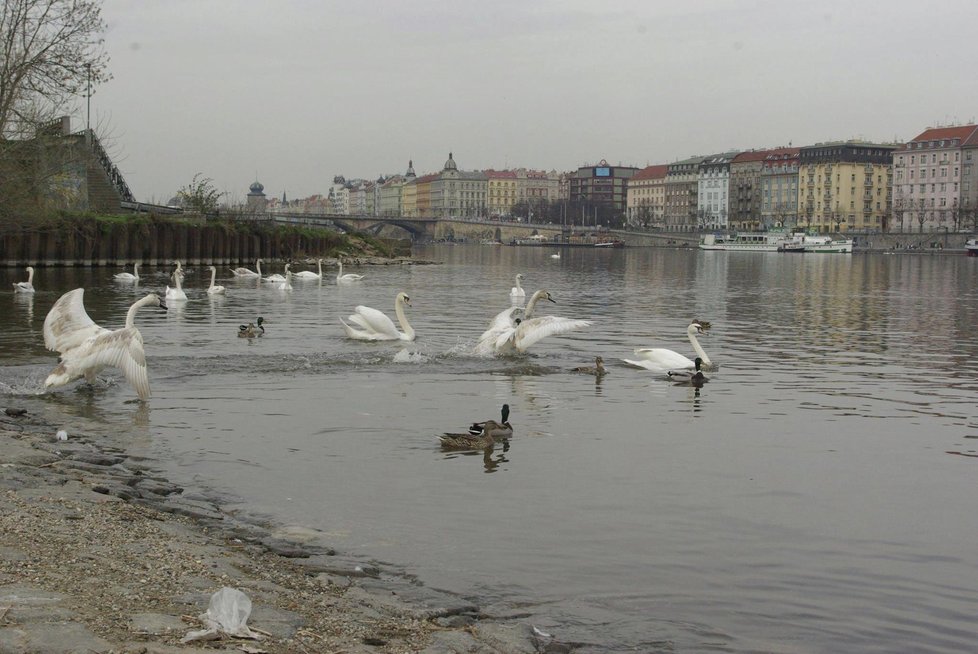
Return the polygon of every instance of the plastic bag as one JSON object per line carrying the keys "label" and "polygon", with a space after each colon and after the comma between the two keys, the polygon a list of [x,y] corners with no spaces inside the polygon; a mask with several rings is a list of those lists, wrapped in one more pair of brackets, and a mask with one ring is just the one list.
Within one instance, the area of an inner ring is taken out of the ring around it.
{"label": "plastic bag", "polygon": [[200,616],[207,628],[203,630],[191,631],[182,639],[183,643],[199,640],[214,640],[220,638],[222,634],[243,638],[260,639],[259,635],[248,628],[247,623],[252,607],[251,600],[242,591],[228,587],[224,587],[212,595],[207,612]]}

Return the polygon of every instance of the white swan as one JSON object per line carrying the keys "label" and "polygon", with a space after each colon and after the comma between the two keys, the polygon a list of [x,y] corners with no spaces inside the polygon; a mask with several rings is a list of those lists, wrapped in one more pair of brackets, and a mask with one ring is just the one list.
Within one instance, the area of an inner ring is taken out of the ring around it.
{"label": "white swan", "polygon": [[475,354],[513,354],[525,352],[531,345],[548,336],[559,334],[589,326],[591,321],[552,316],[530,317],[535,309],[536,302],[543,299],[556,303],[546,290],[538,290],[530,299],[522,319],[515,317],[517,312],[511,309],[509,314],[513,324],[505,326],[506,312],[498,314],[489,329],[480,338],[475,349]]}
{"label": "white swan", "polygon": [[180,260],[175,260],[176,267],[175,271],[170,275],[175,280],[178,276],[182,280],[185,276],[182,268],[182,264]]}
{"label": "white swan", "polygon": [[549,256],[553,259],[560,259],[561,257],[560,253],[558,252],[553,254],[552,254]]}
{"label": "white swan", "polygon": [[178,267],[172,276],[175,284],[175,288],[166,287],[165,294],[165,298],[169,301],[180,302],[188,300],[186,293],[182,289],[182,285],[183,275],[179,267],[180,262],[178,261]]}
{"label": "white swan", "polygon": [[414,341],[416,337],[415,331],[408,322],[404,313],[404,305],[410,306],[410,299],[406,293],[400,291],[395,298],[395,313],[403,332],[399,332],[391,319],[382,312],[362,305],[355,307],[355,312],[346,319],[354,325],[348,324],[340,319],[349,338],[361,340],[395,340]]}
{"label": "white swan", "polygon": [[517,273],[515,276],[515,285],[510,292],[510,299],[514,302],[518,302],[524,298],[525,298],[525,290],[521,287],[521,282],[523,278],[522,274]]}
{"label": "white swan", "polygon": [[[264,282],[275,283],[280,283],[285,281],[285,275],[276,273],[263,278]],[[288,268],[288,265],[285,266]]]}
{"label": "white swan", "polygon": [[474,354],[481,355],[493,354],[495,350],[493,345],[501,335],[516,327],[520,321],[531,317],[535,309],[537,302],[543,299],[556,303],[546,290],[538,290],[531,297],[525,308],[518,306],[512,306],[498,313],[491,321],[486,331],[480,336],[474,349]]}
{"label": "white swan", "polygon": [[136,262],[133,264],[134,268],[133,273],[124,272],[113,275],[115,280],[121,282],[138,282],[139,278],[138,269],[139,264],[140,263]]}
{"label": "white swan", "polygon": [[[695,362],[687,357],[669,349],[661,348],[641,348],[634,351],[639,357],[635,360],[623,359],[624,362],[636,367],[644,368],[655,372],[666,373],[671,370],[688,369],[695,369]],[[687,335],[692,346],[704,366],[710,366],[712,363],[695,336],[705,334],[710,327],[710,322],[694,320],[687,329]]]}
{"label": "white swan", "polygon": [[32,282],[34,274],[34,269],[29,265],[26,269],[28,276],[28,280],[25,282],[17,282],[12,284],[15,292],[28,293],[34,293],[35,291]]}
{"label": "white swan", "polygon": [[281,281],[276,283],[276,289],[283,291],[289,291],[294,290],[291,283],[293,275],[290,270],[290,264],[286,263],[285,266],[285,275]]}
{"label": "white swan", "polygon": [[239,267],[231,269],[232,274],[236,277],[250,278],[261,277],[261,270],[260,266],[261,260],[260,258],[256,260],[257,273],[245,267]]}
{"label": "white swan", "polygon": [[317,259],[318,274],[311,271],[301,271],[293,274],[295,278],[302,279],[310,280],[317,279],[322,279],[322,259]]}
{"label": "white swan", "polygon": [[350,273],[343,275],[343,267],[342,260],[338,260],[339,269],[336,278],[336,283],[344,283],[360,281],[365,277],[363,275]]}
{"label": "white swan", "polygon": [[167,305],[155,294],[150,294],[134,303],[128,310],[124,328],[112,331],[99,327],[86,313],[83,301],[84,288],[78,288],[63,295],[50,310],[43,325],[45,347],[61,354],[61,361],[45,380],[45,387],[61,386],[83,376],[90,383],[95,381],[96,374],[105,367],[118,367],[136,391],[139,398],[144,401],[151,396],[142,336],[133,323],[138,308],[154,304],[165,309]]}
{"label": "white swan", "polygon": [[226,288],[222,285],[215,285],[216,275],[216,267],[212,265],[209,268],[211,272],[211,279],[210,284],[206,292],[211,295],[221,295],[226,294]]}

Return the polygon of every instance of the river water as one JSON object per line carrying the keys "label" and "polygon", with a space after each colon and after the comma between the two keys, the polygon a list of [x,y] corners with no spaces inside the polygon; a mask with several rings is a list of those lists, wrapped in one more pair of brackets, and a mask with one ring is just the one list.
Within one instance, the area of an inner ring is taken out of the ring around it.
{"label": "river water", "polygon": [[[221,494],[236,509],[323,531],[325,544],[399,566],[430,585],[477,597],[494,614],[512,614],[587,652],[962,652],[978,648],[978,528],[974,497],[978,436],[978,294],[978,260],[963,257],[796,255],[647,249],[567,250],[556,260],[546,248],[435,246],[414,252],[441,265],[364,267],[365,281],[351,286],[297,281],[288,293],[221,275],[228,297],[208,299],[206,268],[189,271],[185,306],[142,310],[136,320],[145,341],[154,397],[143,407],[125,380],[37,395],[57,356],[44,350],[41,328],[45,314],[60,293],[84,285],[89,312],[98,323],[115,329],[136,297],[166,284],[166,272],[149,267],[138,289],[113,282],[107,269],[40,269],[33,300],[9,292],[22,271],[0,271],[5,329],[0,345],[0,403],[31,406],[71,430],[96,425],[107,438],[124,438],[133,453],[153,457],[174,481]],[[478,358],[468,352],[493,315],[507,306],[515,272],[523,272],[528,293],[546,287],[556,299],[542,313],[593,320],[590,329],[540,341],[525,358]],[[637,347],[664,346],[692,356],[684,329],[694,316],[714,324],[702,344],[720,368],[702,388],[683,386],[619,362]],[[413,298],[407,315],[420,336],[414,344],[347,341],[337,318],[362,303],[393,315],[393,296],[402,289]],[[497,415],[502,403],[509,403],[516,435],[488,455],[441,452],[436,435]],[[264,316],[268,334],[255,342],[236,338],[237,324]],[[611,371],[603,380],[568,372],[601,354]]]}

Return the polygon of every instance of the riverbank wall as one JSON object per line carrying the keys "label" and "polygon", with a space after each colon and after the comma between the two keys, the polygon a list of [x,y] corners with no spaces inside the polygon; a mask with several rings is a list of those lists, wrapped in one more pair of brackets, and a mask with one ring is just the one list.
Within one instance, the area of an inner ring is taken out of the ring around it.
{"label": "riverbank wall", "polygon": [[[203,223],[155,221],[129,223],[117,222],[66,223],[55,226],[31,229],[9,230],[0,233],[0,264],[8,267],[35,266],[115,266],[132,264],[157,265],[179,260],[189,265],[224,265],[253,262],[259,258],[271,261],[324,257],[348,246],[346,234],[324,230],[284,228],[273,229],[230,223]],[[405,249],[383,239],[377,239],[398,255]],[[355,257],[360,252],[347,252]]]}

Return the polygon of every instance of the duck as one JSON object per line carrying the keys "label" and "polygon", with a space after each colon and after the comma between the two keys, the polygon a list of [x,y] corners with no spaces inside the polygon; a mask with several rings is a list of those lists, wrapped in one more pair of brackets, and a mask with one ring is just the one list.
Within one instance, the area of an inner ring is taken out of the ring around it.
{"label": "duck", "polygon": [[99,371],[109,366],[119,368],[136,391],[138,398],[145,401],[151,396],[143,339],[134,322],[137,311],[144,306],[157,306],[166,310],[166,304],[157,294],[151,293],[132,304],[127,313],[124,327],[116,330],[108,330],[96,324],[85,311],[83,297],[85,288],[78,288],[62,295],[46,316],[43,327],[44,344],[49,350],[56,351],[61,355],[60,362],[44,381],[45,388],[61,386],[83,376],[90,383],[94,382]]}
{"label": "duck", "polygon": [[311,271],[301,271],[293,274],[295,278],[309,280],[319,279],[321,280],[323,276],[322,271],[322,259],[317,259],[317,264],[318,274]]}
{"label": "duck", "polygon": [[494,438],[490,430],[491,426],[495,425],[494,421],[487,421],[486,426],[479,435],[473,435],[469,433],[461,434],[446,433],[439,436],[440,444],[443,449],[460,450],[484,450],[493,447],[495,443]]}
{"label": "duck", "polygon": [[35,291],[32,283],[34,272],[33,267],[29,266],[25,268],[28,274],[28,280],[25,282],[17,282],[12,284],[15,292],[26,293],[34,293]]}
{"label": "duck", "polygon": [[260,258],[256,260],[257,273],[245,267],[239,267],[231,269],[232,274],[236,277],[242,277],[246,278],[261,277],[261,271],[260,264],[262,260]]}
{"label": "duck", "polygon": [[133,265],[133,273],[124,272],[113,275],[115,280],[121,282],[138,282],[139,278],[138,269],[139,263],[135,262]]}
{"label": "duck", "polygon": [[666,374],[671,380],[682,383],[701,383],[707,381],[708,377],[701,370],[703,363],[702,357],[696,357],[694,361],[694,369],[686,368],[668,371]]}
{"label": "duck", "polygon": [[595,366],[586,366],[576,367],[572,369],[573,372],[592,375],[600,377],[606,374],[607,371],[603,364],[603,358],[600,356],[595,356]]}
{"label": "duck", "polygon": [[363,275],[350,273],[346,274],[343,274],[343,264],[341,258],[338,261],[338,272],[336,278],[336,283],[346,283],[360,281],[365,278]]}
{"label": "duck", "polygon": [[508,404],[503,404],[501,410],[501,421],[498,423],[492,420],[473,423],[468,429],[469,435],[478,436],[485,430],[492,436],[496,438],[507,438],[513,435],[513,430],[512,426],[508,421],[510,412],[510,408]]}
{"label": "duck", "polygon": [[211,272],[211,279],[210,284],[206,292],[211,295],[221,295],[226,294],[226,288],[222,285],[215,285],[216,273],[216,267],[212,265],[209,268]]}
{"label": "duck", "polygon": [[264,318],[259,316],[255,323],[243,324],[239,326],[238,337],[245,338],[251,338],[262,337],[265,332],[265,327],[263,326]]}

